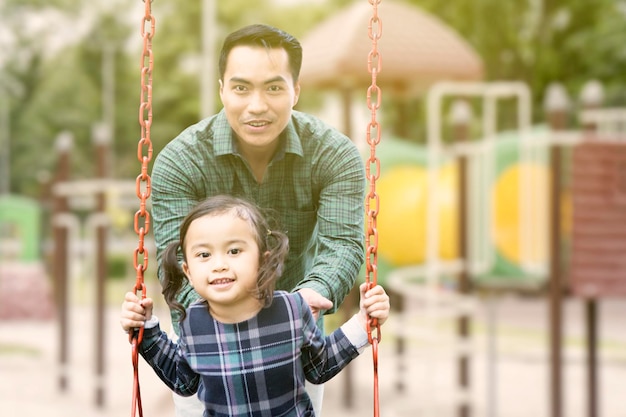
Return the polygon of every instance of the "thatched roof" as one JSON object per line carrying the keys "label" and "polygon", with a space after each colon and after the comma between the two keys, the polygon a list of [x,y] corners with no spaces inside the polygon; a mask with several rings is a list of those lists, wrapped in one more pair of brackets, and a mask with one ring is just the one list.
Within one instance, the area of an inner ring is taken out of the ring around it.
{"label": "thatched roof", "polygon": [[[378,5],[378,15],[382,23],[382,34],[378,44],[378,50],[383,59],[377,82],[380,86],[389,85],[414,91],[422,91],[436,81],[447,80],[480,80],[483,76],[483,62],[471,46],[453,30],[437,18],[413,5],[384,0]],[[368,35],[368,27],[372,14],[372,7],[368,1],[360,0],[320,24],[302,39],[304,54],[300,81],[303,85],[332,88],[344,86],[352,87],[367,85],[372,80],[367,68],[368,55],[373,45]]]}

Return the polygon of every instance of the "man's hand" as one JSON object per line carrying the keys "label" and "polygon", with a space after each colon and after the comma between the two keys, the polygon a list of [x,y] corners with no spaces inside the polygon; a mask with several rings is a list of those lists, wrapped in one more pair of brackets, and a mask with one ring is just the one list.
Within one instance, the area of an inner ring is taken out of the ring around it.
{"label": "man's hand", "polygon": [[309,288],[304,288],[297,291],[302,295],[302,296],[309,306],[313,315],[316,321],[318,320],[321,311],[330,309],[334,306],[332,302],[315,291]]}

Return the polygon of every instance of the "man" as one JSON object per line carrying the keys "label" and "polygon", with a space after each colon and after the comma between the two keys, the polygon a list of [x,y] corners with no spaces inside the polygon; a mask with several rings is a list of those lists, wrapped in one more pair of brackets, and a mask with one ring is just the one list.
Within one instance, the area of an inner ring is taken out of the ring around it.
{"label": "man", "polygon": [[[293,110],[300,94],[299,75],[302,59],[302,49],[296,38],[280,30],[266,25],[251,25],[232,33],[225,39],[219,59],[219,91],[223,109],[217,114],[187,128],[166,146],[156,158],[152,174],[152,211],[160,278],[162,252],[169,243],[176,239],[180,223],[192,207],[210,195],[229,194],[245,198],[270,211],[289,236],[290,252],[277,289],[300,292],[321,324],[323,314],[335,311],[353,286],[364,259],[364,222],[365,170],[361,156],[349,138],[310,115]],[[179,294],[179,301],[186,306],[197,299],[197,295],[188,284]],[[318,416],[321,408],[322,391],[307,387]],[[200,416],[202,412],[182,413],[181,397],[175,400],[178,416]],[[174,329],[178,333],[177,315],[172,313]]]}

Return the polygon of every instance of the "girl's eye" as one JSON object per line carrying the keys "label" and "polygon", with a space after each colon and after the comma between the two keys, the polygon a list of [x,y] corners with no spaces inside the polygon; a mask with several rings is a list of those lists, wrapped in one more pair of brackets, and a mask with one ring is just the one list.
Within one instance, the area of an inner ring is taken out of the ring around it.
{"label": "girl's eye", "polygon": [[203,258],[208,258],[210,257],[210,253],[206,252],[201,252],[197,254],[198,257]]}
{"label": "girl's eye", "polygon": [[230,249],[229,252],[230,254],[235,255],[239,254],[241,251],[241,250],[237,248],[232,248],[234,249]]}

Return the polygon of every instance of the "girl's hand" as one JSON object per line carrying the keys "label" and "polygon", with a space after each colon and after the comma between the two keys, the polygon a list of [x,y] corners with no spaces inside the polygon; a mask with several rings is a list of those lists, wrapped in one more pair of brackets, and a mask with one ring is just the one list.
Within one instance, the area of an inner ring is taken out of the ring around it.
{"label": "girl's hand", "polygon": [[151,318],[153,307],[153,300],[149,298],[146,298],[142,300],[133,292],[127,292],[121,309],[121,317],[120,322],[124,331],[128,332],[132,329],[138,328],[144,326],[145,321]]}
{"label": "girl's hand", "polygon": [[359,318],[365,329],[367,330],[367,321],[371,318],[376,318],[381,326],[387,319],[389,317],[390,307],[389,297],[382,286],[377,285],[369,290],[367,290],[368,284],[364,283],[359,286],[360,292],[360,305]]}

